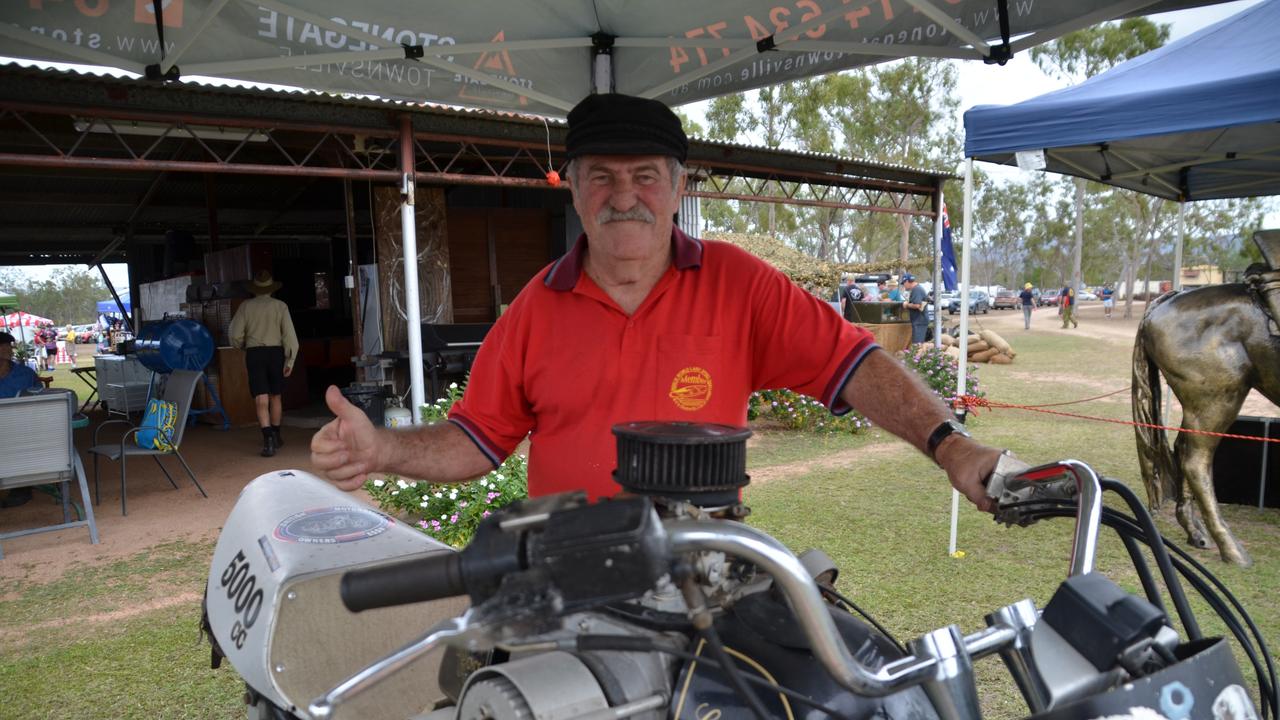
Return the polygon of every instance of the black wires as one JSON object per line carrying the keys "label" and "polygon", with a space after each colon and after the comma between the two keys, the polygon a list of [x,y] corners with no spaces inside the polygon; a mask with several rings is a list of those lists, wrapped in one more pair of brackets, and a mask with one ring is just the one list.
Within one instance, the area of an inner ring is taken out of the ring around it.
{"label": "black wires", "polygon": [[[1220,580],[1188,553],[1159,534],[1150,515],[1131,489],[1116,480],[1103,479],[1102,488],[1119,494],[1136,517],[1132,517],[1112,508],[1103,508],[1102,523],[1116,532],[1124,542],[1149,601],[1163,608],[1151,571],[1136,544],[1141,543],[1149,546],[1187,636],[1192,640],[1200,639],[1202,634],[1182,587],[1180,575],[1220,618],[1239,645],[1251,664],[1258,682],[1263,720],[1277,718],[1280,711],[1275,664],[1261,632],[1240,602]],[[1026,519],[1031,521],[1053,517],[1076,517],[1077,510],[1075,502],[1038,499],[1015,504],[1026,509]]]}

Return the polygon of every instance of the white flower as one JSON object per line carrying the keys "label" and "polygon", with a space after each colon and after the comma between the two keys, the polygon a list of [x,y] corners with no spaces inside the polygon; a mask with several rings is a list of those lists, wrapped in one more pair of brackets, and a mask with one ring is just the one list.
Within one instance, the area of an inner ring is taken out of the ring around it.
{"label": "white flower", "polygon": [[429,503],[428,499],[423,499],[420,503],[420,507],[427,507]]}
{"label": "white flower", "polygon": [[492,482],[489,482],[487,486],[490,489],[496,489],[496,484]]}
{"label": "white flower", "polygon": [[395,496],[399,494],[399,491],[397,490],[393,491],[391,493],[392,496]]}
{"label": "white flower", "polygon": [[408,489],[410,485],[402,479],[397,479],[396,482],[397,486],[401,489]]}
{"label": "white flower", "polygon": [[385,481],[381,479],[374,479],[373,483],[375,487],[382,487],[385,485]]}
{"label": "white flower", "polygon": [[446,514],[442,514],[440,517],[441,520],[446,520],[448,519],[448,515]]}
{"label": "white flower", "polygon": [[449,384],[449,389],[457,389],[458,387],[457,382],[453,382]]}
{"label": "white flower", "polygon": [[504,475],[500,473],[496,474],[496,479],[500,481],[505,479]]}
{"label": "white flower", "polygon": [[440,491],[438,491],[434,493],[434,497],[438,498],[442,498],[444,494]]}
{"label": "white flower", "polygon": [[452,491],[449,496],[450,501],[451,500],[456,500],[457,498],[457,493],[456,491]]}

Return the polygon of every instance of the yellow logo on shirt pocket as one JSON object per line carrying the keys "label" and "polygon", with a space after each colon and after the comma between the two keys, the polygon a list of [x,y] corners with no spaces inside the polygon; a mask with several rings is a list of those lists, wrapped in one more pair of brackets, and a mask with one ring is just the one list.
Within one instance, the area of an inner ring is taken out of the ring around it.
{"label": "yellow logo on shirt pocket", "polygon": [[679,371],[675,376],[672,382],[669,396],[677,407],[686,411],[696,411],[706,406],[712,395],[712,380],[709,372],[700,367],[690,366]]}

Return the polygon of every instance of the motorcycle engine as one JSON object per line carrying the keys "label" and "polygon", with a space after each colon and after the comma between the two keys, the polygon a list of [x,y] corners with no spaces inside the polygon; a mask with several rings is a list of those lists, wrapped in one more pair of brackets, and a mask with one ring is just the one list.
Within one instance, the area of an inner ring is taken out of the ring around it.
{"label": "motorcycle engine", "polygon": [[[534,647],[565,647],[581,636],[644,639],[687,652],[690,643],[684,598],[669,576],[661,577],[657,586],[641,597],[604,608],[565,616],[559,630],[520,640],[503,662],[495,658],[463,659],[453,650],[441,665],[440,686],[458,705],[425,716],[426,720],[514,720],[537,717],[573,718],[599,717],[601,711],[644,720],[667,718],[677,672],[683,661],[667,653],[609,650],[568,652]],[[618,466],[613,476],[627,493],[651,497],[661,518],[743,517],[747,509],[740,502],[740,491],[748,482],[745,466],[745,441],[752,433],[746,428],[696,423],[641,422],[614,426],[618,449]],[[709,553],[696,559],[695,571],[709,597],[721,600],[742,587],[749,574],[733,573],[723,553]],[[491,663],[464,676],[464,671],[487,659]]]}
{"label": "motorcycle engine", "polygon": [[[472,659],[487,664],[464,677],[455,671],[470,664],[446,657],[439,685],[457,704],[425,716],[426,720],[514,720],[537,717],[572,719],[623,718],[750,717],[747,702],[709,656],[708,638],[694,629],[686,600],[688,577],[697,588],[694,594],[710,612],[715,630],[739,671],[765,684],[756,691],[771,716],[792,717],[805,712],[768,686],[789,687],[849,717],[891,716],[930,720],[937,717],[919,687],[884,698],[860,698],[839,687],[814,658],[787,604],[772,588],[772,579],[751,565],[717,552],[703,552],[681,558],[652,577],[650,589],[563,616],[555,629],[520,636],[493,657]],[[739,495],[748,482],[745,446],[750,430],[720,425],[646,422],[615,426],[619,463],[613,477],[628,494],[648,496],[661,519],[738,520],[749,514]],[[838,631],[863,662],[877,666],[902,656],[897,647],[865,624],[831,607]],[[595,563],[626,562],[622,540],[604,540],[600,545],[613,547]],[[578,558],[584,578],[607,574],[591,568],[592,556],[584,553]],[[598,588],[596,597],[612,597],[615,588]],[[815,575],[832,570],[819,562],[812,569]],[[595,545],[594,538],[582,537],[582,545]],[[576,518],[572,506],[561,518]],[[574,580],[573,585],[581,597],[583,584]]]}

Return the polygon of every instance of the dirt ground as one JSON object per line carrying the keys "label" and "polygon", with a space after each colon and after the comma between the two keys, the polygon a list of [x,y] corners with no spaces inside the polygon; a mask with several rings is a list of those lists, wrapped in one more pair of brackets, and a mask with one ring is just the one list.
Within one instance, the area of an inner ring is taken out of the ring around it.
{"label": "dirt ground", "polygon": [[[127,480],[128,516],[121,515],[119,464],[105,459],[99,459],[101,502],[94,507],[101,543],[92,546],[85,527],[38,534],[2,541],[4,557],[0,562],[0,578],[25,578],[39,582],[59,577],[70,566],[78,563],[99,564],[134,555],[149,546],[177,540],[197,541],[215,539],[223,522],[229,514],[242,488],[261,474],[282,469],[310,470],[309,443],[315,429],[284,426],[282,432],[285,444],[272,459],[260,457],[261,433],[255,426],[222,431],[203,424],[187,430],[181,451],[209,497],[204,499],[174,457],[159,458],[179,485],[175,491],[154,461],[144,457],[130,460]],[[37,491],[31,502],[17,508],[0,509],[0,532],[61,522],[61,508],[47,494]],[[90,493],[94,492],[93,459],[85,450],[92,444],[92,431],[103,418],[98,414],[90,427],[75,431],[75,442],[85,467]],[[73,488],[72,497],[79,501],[79,491]],[[103,432],[104,440],[113,428]]]}
{"label": "dirt ground", "polygon": [[[173,457],[162,459],[180,486],[175,491],[153,461],[138,457],[130,465],[128,484],[129,516],[121,516],[119,470],[117,463],[101,460],[101,503],[94,507],[102,543],[91,546],[86,528],[39,534],[3,541],[4,559],[0,561],[0,579],[25,578],[38,583],[59,577],[72,565],[106,563],[135,554],[156,544],[178,540],[197,541],[214,540],[243,486],[261,474],[282,469],[310,470],[309,444],[314,428],[289,427],[286,417],[285,445],[274,458],[260,458],[261,435],[254,427],[222,431],[203,425],[187,431],[182,452],[210,497],[202,498]],[[1081,308],[1079,329],[1062,330],[1054,308],[1037,309],[1032,320],[1032,332],[1071,333],[1126,343],[1132,341],[1142,309],[1135,304],[1133,319],[1121,319],[1122,306],[1116,308],[1115,319],[1105,321],[1100,303],[1085,303]],[[0,509],[0,532],[60,522],[61,510],[48,496],[38,491],[31,502],[19,508]],[[1014,341],[1022,328],[1022,312],[996,311],[972,319],[974,324],[989,327]],[[93,461],[84,450],[91,445],[94,425],[76,432],[76,440],[93,492]],[[1255,393],[1246,403],[1243,414],[1275,415],[1276,407]],[[1128,394],[1120,394],[1116,401],[1128,402]],[[1119,388],[1099,387],[1100,393]],[[1077,383],[1085,378],[1070,376]]]}
{"label": "dirt ground", "polygon": [[[1031,324],[1032,331],[1080,335],[1122,343],[1121,351],[1131,353],[1133,339],[1143,312],[1143,304],[1135,302],[1132,309],[1132,318],[1123,319],[1123,303],[1117,302],[1111,321],[1106,319],[1100,302],[1083,302],[1076,315],[1080,323],[1078,328],[1063,329],[1056,308],[1050,307],[1039,308],[1034,311]],[[1024,332],[1021,309],[1014,311],[995,311],[969,319],[972,324],[990,328],[1013,342],[1019,332]],[[1247,397],[1240,415],[1273,416],[1278,413],[1277,407],[1255,390]],[[1041,373],[1036,376],[1045,381],[1068,379],[1075,384],[1097,387],[1100,393],[1120,388],[1102,385],[1083,376],[1066,373],[1060,376],[1048,376]],[[1128,393],[1121,393],[1112,401],[1130,402]],[[1181,410],[1177,400],[1170,394],[1171,410]],[[954,321],[958,316],[943,316]]]}

